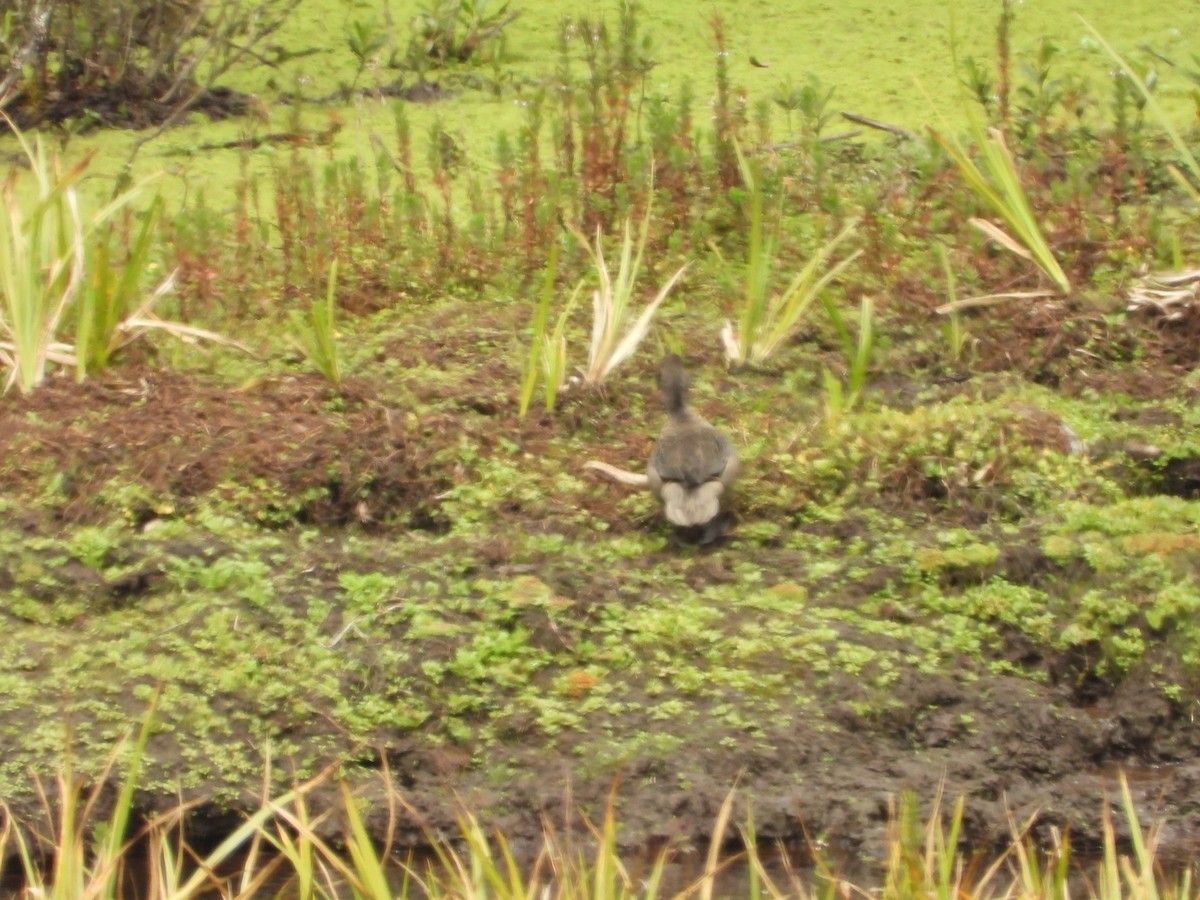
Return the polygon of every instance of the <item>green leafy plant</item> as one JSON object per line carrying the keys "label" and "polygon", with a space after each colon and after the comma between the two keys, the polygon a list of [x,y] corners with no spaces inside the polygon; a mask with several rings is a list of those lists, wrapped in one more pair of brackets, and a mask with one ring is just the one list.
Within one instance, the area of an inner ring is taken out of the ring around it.
{"label": "green leafy plant", "polygon": [[[11,370],[5,388],[17,382],[26,394],[43,381],[48,363],[77,364],[86,372],[88,358],[106,357],[116,325],[107,323],[118,302],[127,302],[134,286],[124,283],[111,287],[100,272],[80,319],[86,343],[81,364],[72,346],[60,340],[59,331],[88,278],[86,245],[93,234],[142,193],[144,182],[123,193],[85,220],[75,186],[90,164],[90,155],[64,173],[36,135],[32,145],[5,115],[29,163],[36,189],[33,201],[20,199],[15,168],[1,190],[5,209],[0,218],[0,293],[4,298],[0,316],[0,362]],[[108,262],[103,256],[94,263]]]}
{"label": "green leafy plant", "polygon": [[776,237],[765,234],[763,202],[763,176],[760,162],[745,157],[739,145],[736,150],[742,176],[747,189],[750,214],[747,257],[743,272],[741,308],[736,327],[728,320],[720,333],[727,359],[737,365],[760,365],[797,332],[812,304],[826,287],[844,271],[862,252],[857,250],[831,266],[830,262],[837,250],[855,231],[856,222],[849,223],[834,237],[821,245],[791,282],[780,292],[772,293],[770,287],[771,277],[776,264]]}
{"label": "green leafy plant", "polygon": [[[149,178],[123,192],[89,217],[84,216],[75,186],[90,165],[90,154],[66,173],[61,170],[57,159],[48,153],[38,135],[31,144],[5,115],[0,113],[16,135],[29,164],[35,184],[34,200],[18,194],[16,169],[10,175],[0,192],[5,208],[0,221],[0,364],[9,369],[5,391],[15,383],[27,394],[45,379],[50,362],[75,367],[80,380],[90,371],[107,366],[115,349],[136,334],[156,328],[186,340],[198,338],[240,347],[238,343],[202,328],[160,319],[151,311],[156,302],[173,288],[174,276],[168,276],[142,305],[130,311],[140,287],[141,268],[149,258],[157,200],[153,204],[125,262],[117,267],[113,260],[111,219],[143,193]],[[66,342],[62,333],[70,320],[75,324],[75,343]]]}
{"label": "green leafy plant", "polygon": [[1120,55],[1094,26],[1080,15],[1082,22],[1103,49],[1116,64],[1129,83],[1133,85],[1146,106],[1158,120],[1193,180],[1189,181],[1176,166],[1171,166],[1170,170],[1178,182],[1188,193],[1194,202],[1200,203],[1200,160],[1153,95],[1151,83],[1137,73],[1127,60]]}
{"label": "green leafy plant", "polygon": [[[27,885],[33,886],[31,893],[60,900],[88,896],[111,898],[116,896],[121,882],[126,836],[133,808],[133,798],[155,715],[159,694],[156,690],[133,745],[122,739],[111,756],[100,782],[85,800],[82,780],[75,775],[71,752],[68,746],[57,780],[57,809],[53,808],[40,783],[39,790],[49,819],[56,822],[57,829],[53,839],[53,866],[48,880],[37,863],[41,854],[28,844],[19,829],[15,829],[16,848]],[[127,765],[109,819],[99,824],[89,821],[89,813],[96,803],[109,773],[120,757],[127,757]],[[7,809],[0,803],[6,819],[12,819]]]}
{"label": "green leafy plant", "polygon": [[488,55],[488,46],[502,38],[504,29],[519,16],[519,12],[510,12],[507,0],[495,6],[488,0],[430,0],[412,21],[413,34],[409,48],[409,64],[421,71],[431,62],[440,66],[452,61],[463,62]]}
{"label": "green leafy plant", "polygon": [[592,259],[599,284],[593,291],[593,315],[588,363],[583,375],[585,383],[592,386],[600,385],[616,367],[633,354],[648,331],[654,315],[689,266],[684,264],[664,283],[653,299],[631,323],[634,291],[649,231],[650,211],[648,206],[635,243],[629,219],[624,224],[619,263],[614,276],[605,258],[599,230],[596,235],[594,248],[578,231],[576,237]]}
{"label": "green leafy plant", "polygon": [[519,417],[524,418],[527,414],[540,379],[543,386],[544,405],[547,411],[554,412],[558,394],[567,381],[567,360],[565,327],[583,286],[577,286],[558,317],[552,332],[547,334],[550,307],[554,292],[558,252],[558,245],[554,244],[543,280],[543,286],[531,330],[530,347],[524,371],[519,402]]}
{"label": "green leafy plant", "polygon": [[825,369],[824,380],[827,419],[833,423],[855,406],[865,386],[874,345],[874,302],[865,296],[861,299],[857,333],[852,335],[837,305],[827,298],[823,302],[841,340],[847,363],[847,380],[844,390],[840,377]]}
{"label": "green leafy plant", "polygon": [[529,410],[540,377],[546,350],[546,329],[554,283],[554,273],[557,268],[557,259],[558,251],[556,243],[551,249],[551,255],[544,274],[542,290],[532,324],[529,349],[523,373],[521,389],[518,402],[518,416],[523,419]]}
{"label": "green leafy plant", "polygon": [[5,300],[0,316],[0,333],[7,339],[0,343],[0,360],[11,370],[6,389],[15,381],[28,393],[44,379],[48,361],[70,362],[69,348],[56,340],[59,323],[83,282],[83,226],[73,185],[87,167],[87,158],[64,175],[46,152],[39,136],[31,148],[21,133],[17,133],[37,182],[37,201],[23,206],[16,197],[16,170],[11,173],[2,190],[6,213],[0,218],[0,292]]}
{"label": "green leafy plant", "polygon": [[369,19],[354,19],[345,26],[346,45],[355,58],[357,64],[351,88],[355,87],[367,66],[371,64],[374,57],[388,42],[388,33],[374,17]]}
{"label": "green leafy plant", "polygon": [[834,115],[829,109],[834,93],[834,88],[824,89],[818,76],[809,72],[803,85],[797,86],[790,77],[780,84],[772,98],[776,105],[783,109],[787,117],[788,131],[792,131],[792,113],[799,113],[802,133],[806,140],[816,142]]}
{"label": "green leafy plant", "polygon": [[937,242],[936,249],[945,279],[947,295],[947,303],[936,311],[946,316],[946,324],[943,330],[949,347],[951,361],[958,362],[961,358],[969,336],[962,322],[962,313],[958,311],[957,281],[945,246]]}
{"label": "green leafy plant", "polygon": [[[19,1],[5,4],[0,36],[0,107],[6,104],[22,127],[35,127],[49,120],[117,121],[140,127],[180,115],[213,90],[229,69],[248,56],[265,62],[264,41],[281,27],[302,0],[120,0],[74,0],[69,4]],[[89,27],[103,20],[104,28]]]}
{"label": "green leafy plant", "polygon": [[[141,277],[150,267],[151,251],[163,201],[156,197],[150,208],[143,214],[141,226],[122,263],[115,259],[113,240],[116,231],[111,222],[87,249],[86,277],[80,292],[75,330],[75,358],[77,377],[81,382],[90,373],[107,368],[125,336],[122,327],[133,311],[141,286]],[[143,313],[160,298],[170,291],[174,283],[174,276],[168,276],[157,287]]]}
{"label": "green leafy plant", "polygon": [[336,260],[330,264],[325,298],[314,301],[307,320],[297,311],[292,314],[293,338],[304,354],[305,358],[333,385],[338,386],[343,382],[339,361],[335,325],[337,275],[338,265]]}
{"label": "green leafy plant", "polygon": [[[914,795],[905,793],[890,808],[882,885],[873,887],[848,881],[834,870],[819,844],[809,842],[814,874],[796,872],[787,857],[765,856],[759,848],[751,812],[738,830],[744,850],[732,857],[724,852],[738,795],[736,787],[727,793],[713,821],[702,870],[686,888],[670,890],[664,880],[673,847],[662,847],[639,875],[619,850],[615,786],[598,825],[583,817],[592,840],[580,847],[546,818],[539,849],[528,859],[517,858],[500,829],[489,829],[468,809],[459,813],[457,834],[447,835],[431,827],[398,790],[384,762],[380,775],[386,807],[386,831],[382,842],[368,829],[365,803],[342,781],[338,791],[328,791],[336,766],[332,765],[276,797],[271,795],[272,768],[266,759],[259,805],[213,849],[202,855],[187,843],[185,804],[135,825],[133,798],[153,730],[159,694],[156,690],[135,741],[122,741],[91,794],[85,797],[68,755],[58,778],[58,792],[52,801],[42,792],[55,827],[52,834],[31,839],[1,802],[0,851],[20,867],[23,883],[12,891],[19,900],[121,897],[137,858],[140,895],[156,900],[182,900],[211,895],[248,900],[273,885],[277,896],[382,898],[441,897],[518,899],[522,898],[716,897],[729,864],[744,862],[746,897],[776,900],[877,893],[884,897],[974,900],[1015,895],[1036,900],[1069,900],[1068,875],[1075,871],[1068,837],[1054,830],[1049,848],[1039,849],[1030,838],[1034,817],[1020,825],[1009,814],[1010,844],[990,862],[965,855],[961,842],[966,804],[960,797],[947,818],[940,788],[925,818]],[[1093,874],[1097,900],[1193,896],[1190,874],[1164,875],[1157,853],[1160,829],[1141,826],[1126,777],[1120,776],[1119,799],[1130,851],[1120,853],[1113,813],[1106,803],[1101,815],[1102,850]],[[401,812],[422,830],[429,852],[422,860],[393,861],[393,840]],[[128,757],[109,818],[96,823],[91,817],[109,773],[120,756]],[[320,812],[310,809],[311,796],[328,796],[333,802]],[[337,845],[327,835],[331,818],[339,821]],[[43,858],[54,859],[48,872],[41,867]]]}

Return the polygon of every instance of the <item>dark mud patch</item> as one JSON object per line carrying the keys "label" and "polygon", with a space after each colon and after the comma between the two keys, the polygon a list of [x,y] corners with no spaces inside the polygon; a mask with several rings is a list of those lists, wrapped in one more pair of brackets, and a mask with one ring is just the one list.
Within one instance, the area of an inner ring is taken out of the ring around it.
{"label": "dark mud patch", "polygon": [[[140,84],[132,88],[127,85],[122,92],[96,90],[93,85],[85,89],[63,91],[49,101],[23,103],[19,91],[10,105],[15,126],[22,131],[69,122],[80,123],[79,132],[84,133],[101,127],[114,127],[141,130],[161,125],[165,122],[179,119],[189,113],[198,113],[213,121],[242,116],[255,110],[258,101],[251,95],[223,86],[197,91],[194,86],[180,92],[169,79],[159,83]],[[187,101],[158,99],[166,96],[187,97],[190,91],[194,95]]]}
{"label": "dark mud patch", "polygon": [[351,383],[339,394],[317,378],[293,377],[262,381],[241,389],[206,384],[164,369],[92,378],[82,385],[55,378],[27,397],[11,395],[0,402],[0,451],[10,463],[0,469],[0,491],[26,493],[33,482],[52,483],[63,522],[81,522],[103,517],[109,510],[98,499],[105,488],[117,483],[136,486],[125,513],[137,522],[185,511],[201,496],[220,496],[263,524],[307,523],[333,525],[395,519],[422,519],[431,497],[447,485],[430,466],[442,433],[427,429],[417,441],[406,428],[403,412],[365,399],[363,386]]}
{"label": "dark mud patch", "polygon": [[[768,728],[762,741],[748,741],[720,728],[692,735],[670,759],[634,758],[606,779],[583,776],[571,748],[513,748],[488,754],[483,765],[505,766],[516,775],[498,792],[467,754],[408,754],[391,760],[392,774],[427,824],[454,832],[453,807],[464,802],[500,826],[513,846],[537,848],[548,820],[560,831],[582,828],[580,813],[597,822],[614,790],[621,844],[629,850],[665,844],[705,847],[723,801],[735,784],[739,792],[737,817],[751,807],[759,839],[799,843],[814,835],[868,865],[880,863],[889,819],[899,792],[913,792],[927,815],[936,796],[966,797],[964,839],[973,850],[1001,852],[1012,841],[1007,819],[1035,820],[1034,835],[1049,842],[1052,829],[1070,829],[1074,846],[1084,853],[1102,848],[1101,809],[1118,792],[1118,772],[1130,771],[1130,788],[1144,823],[1165,818],[1171,822],[1160,848],[1164,859],[1188,859],[1200,821],[1192,800],[1200,766],[1165,759],[1142,742],[1137,752],[1126,739],[1130,723],[1147,721],[1137,696],[1114,698],[1101,706],[1075,707],[1067,690],[1032,686],[1024,679],[987,678],[965,685],[941,677],[900,684],[892,712],[882,717],[861,717],[844,702],[833,702],[828,716],[784,730]],[[1153,720],[1157,740],[1187,730],[1187,724],[1170,715]],[[420,846],[424,833],[410,820],[401,837]],[[739,739],[745,750],[726,750],[730,738]],[[1128,840],[1128,828],[1121,822],[1117,835]]]}

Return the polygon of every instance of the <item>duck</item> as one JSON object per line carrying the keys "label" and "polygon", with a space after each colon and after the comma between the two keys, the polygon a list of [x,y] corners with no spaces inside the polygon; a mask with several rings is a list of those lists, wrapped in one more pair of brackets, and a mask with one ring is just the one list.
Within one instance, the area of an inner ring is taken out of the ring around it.
{"label": "duck", "polygon": [[647,488],[657,497],[667,520],[674,528],[677,537],[704,545],[711,543],[725,533],[730,521],[729,509],[732,486],[739,472],[739,461],[735,447],[728,437],[702,417],[687,401],[691,380],[678,354],[668,353],[659,366],[658,381],[667,416],[644,475],[619,469],[602,462],[590,461],[584,465],[622,483]]}
{"label": "duck", "polygon": [[658,382],[667,414],[659,439],[651,454],[647,471],[647,486],[660,501],[665,517],[681,534],[693,537],[701,544],[708,544],[724,533],[728,525],[730,490],[739,472],[739,461],[735,447],[728,437],[697,413],[688,402],[690,378],[678,354],[665,355],[659,369]]}

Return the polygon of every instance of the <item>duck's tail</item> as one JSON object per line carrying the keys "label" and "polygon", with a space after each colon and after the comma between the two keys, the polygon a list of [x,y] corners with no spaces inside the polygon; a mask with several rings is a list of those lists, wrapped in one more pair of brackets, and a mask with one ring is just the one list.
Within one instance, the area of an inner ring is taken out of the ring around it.
{"label": "duck's tail", "polygon": [[584,468],[598,472],[619,483],[640,487],[647,487],[648,479],[646,474],[633,472],[621,469],[600,461],[590,460],[584,463]]}
{"label": "duck's tail", "polygon": [[688,390],[690,381],[680,358],[674,354],[668,354],[662,361],[659,374],[659,385],[663,395],[665,405],[669,414],[676,415],[682,414],[687,408]]}

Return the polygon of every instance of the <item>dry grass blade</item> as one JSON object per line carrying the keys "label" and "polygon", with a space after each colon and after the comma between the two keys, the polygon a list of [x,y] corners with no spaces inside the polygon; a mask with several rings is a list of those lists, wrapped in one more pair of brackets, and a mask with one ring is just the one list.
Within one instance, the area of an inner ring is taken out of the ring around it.
{"label": "dry grass blade", "polygon": [[280,811],[328,780],[339,763],[330,764],[307,781],[274,799],[265,798],[261,806],[215,848],[197,863],[197,869],[172,897],[172,900],[185,900],[205,892],[214,872],[236,854],[257,835],[262,834],[268,822],[277,817]]}
{"label": "dry grass blade", "polygon": [[1023,258],[1029,260],[1033,259],[1032,254],[1016,240],[990,221],[976,217],[969,218],[970,224],[978,229],[993,240],[1010,251]]}
{"label": "dry grass blade", "polygon": [[710,841],[704,872],[699,886],[698,895],[702,900],[712,900],[717,875],[724,866],[721,861],[721,849],[731,820],[736,791],[736,784],[727,794],[718,813]]}
{"label": "dry grass blade", "polygon": [[1056,296],[1055,291],[1043,290],[1036,291],[1016,292],[1005,292],[965,298],[936,307],[935,311],[940,314],[947,314],[964,309],[993,306],[1011,300],[1024,300],[1044,298]]}
{"label": "dry grass blade", "polygon": [[672,289],[689,267],[689,264],[683,264],[662,287],[651,302],[637,318],[600,369],[598,381],[603,381],[619,364],[632,355],[648,331],[654,315]]}
{"label": "dry grass blade", "polygon": [[193,342],[197,340],[203,340],[232,347],[249,354],[254,353],[249,347],[235,340],[206,329],[177,322],[160,319],[147,312],[127,318],[121,327],[122,331],[131,332],[137,329],[158,329],[186,342]]}
{"label": "dry grass blade", "polygon": [[594,460],[584,462],[584,469],[598,472],[616,482],[637,487],[645,487],[648,483],[648,476],[644,473],[638,473],[624,470],[603,462]]}
{"label": "dry grass blade", "polygon": [[[1018,897],[1033,900],[1069,900],[1070,841],[1054,832],[1051,848],[1037,850],[1030,836],[1037,812],[1019,825],[1008,812],[1010,843],[987,865],[962,853],[963,797],[944,816],[941,792],[924,818],[915,796],[906,795],[892,809],[888,832],[886,881],[874,889],[837,878],[821,850],[809,842],[817,875],[800,875],[783,856],[789,879],[785,886],[769,874],[757,846],[752,816],[739,828],[745,853],[721,857],[737,798],[736,786],[727,793],[714,822],[702,873],[692,883],[662,894],[667,850],[659,854],[650,871],[637,881],[618,852],[614,788],[599,828],[588,823],[595,845],[591,857],[576,856],[546,820],[541,848],[532,862],[516,860],[502,832],[490,836],[473,813],[459,815],[457,835],[446,837],[421,824],[433,855],[419,874],[411,860],[394,869],[390,852],[397,807],[422,820],[387,779],[389,825],[382,841],[368,831],[357,799],[342,782],[340,801],[314,817],[308,812],[307,793],[332,778],[333,765],[275,800],[264,793],[260,809],[213,852],[199,859],[185,842],[186,803],[147,822],[132,842],[109,828],[100,828],[90,843],[86,837],[97,793],[85,797],[68,763],[59,777],[61,810],[48,849],[56,858],[51,879],[44,879],[35,854],[4,804],[0,803],[0,858],[16,858],[26,875],[23,899],[96,900],[118,896],[134,841],[149,839],[149,881],[142,895],[155,900],[189,900],[198,896],[257,897],[277,878],[285,879],[274,895],[301,898],[348,896],[367,898],[413,897],[512,900],[543,898],[610,900],[632,897],[713,900],[734,890],[752,900],[882,898],[886,900],[983,900]],[[1122,776],[1120,801],[1129,836],[1129,854],[1119,853],[1111,804],[1102,807],[1103,854],[1095,870],[1095,895],[1099,900],[1191,898],[1190,877],[1166,878],[1156,857],[1160,828],[1142,829],[1127,780]],[[325,817],[341,812],[345,849],[333,847],[315,832]],[[718,884],[718,876],[744,859],[744,880],[735,888]],[[122,787],[117,801],[126,807],[104,825],[126,826],[132,788]],[[274,849],[263,863],[262,847]]]}

